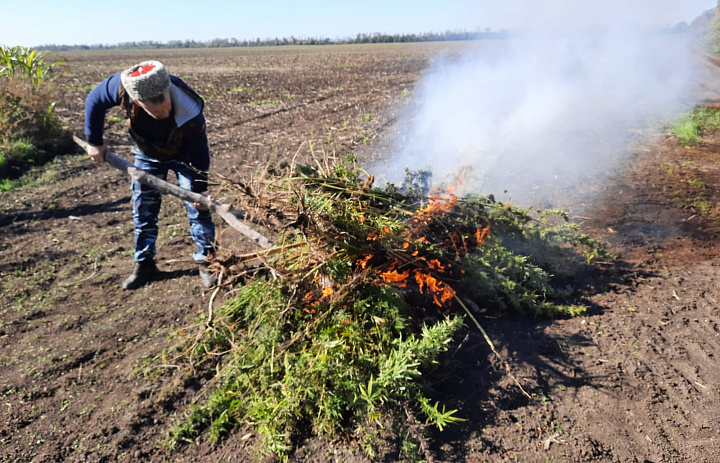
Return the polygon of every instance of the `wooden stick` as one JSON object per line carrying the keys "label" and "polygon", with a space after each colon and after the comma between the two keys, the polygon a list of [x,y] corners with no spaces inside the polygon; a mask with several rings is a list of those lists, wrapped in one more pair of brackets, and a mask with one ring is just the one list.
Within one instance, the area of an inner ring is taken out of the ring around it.
{"label": "wooden stick", "polygon": [[[239,220],[233,211],[231,205],[219,203],[204,195],[187,190],[147,173],[111,152],[106,152],[104,158],[106,163],[119,170],[124,172],[139,182],[154,188],[163,194],[169,194],[189,202],[200,204],[212,212],[218,215],[233,228],[254,241],[265,250],[274,247],[274,243],[260,233]],[[73,134],[74,141],[87,152],[88,143]]]}

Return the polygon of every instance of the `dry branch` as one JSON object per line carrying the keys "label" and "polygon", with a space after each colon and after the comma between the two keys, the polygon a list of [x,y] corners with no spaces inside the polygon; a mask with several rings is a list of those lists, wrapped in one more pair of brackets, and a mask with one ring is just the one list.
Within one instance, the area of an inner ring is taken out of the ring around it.
{"label": "dry branch", "polygon": [[[231,205],[219,203],[204,195],[187,190],[147,173],[111,152],[106,152],[105,157],[105,162],[117,169],[128,174],[132,178],[143,184],[151,186],[163,194],[170,194],[186,201],[199,204],[220,216],[228,225],[254,241],[262,248],[268,249],[274,246],[271,240],[239,220],[233,211]],[[74,141],[87,152],[88,143],[73,135]]]}

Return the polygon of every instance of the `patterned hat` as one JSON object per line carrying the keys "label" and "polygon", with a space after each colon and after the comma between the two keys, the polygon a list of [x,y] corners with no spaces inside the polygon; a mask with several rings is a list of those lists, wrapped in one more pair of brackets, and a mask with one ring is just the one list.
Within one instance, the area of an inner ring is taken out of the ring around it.
{"label": "patterned hat", "polygon": [[129,68],[122,72],[121,79],[123,85],[130,97],[135,100],[147,100],[158,96],[165,92],[170,86],[170,78],[164,65],[158,61],[150,61],[142,62]]}

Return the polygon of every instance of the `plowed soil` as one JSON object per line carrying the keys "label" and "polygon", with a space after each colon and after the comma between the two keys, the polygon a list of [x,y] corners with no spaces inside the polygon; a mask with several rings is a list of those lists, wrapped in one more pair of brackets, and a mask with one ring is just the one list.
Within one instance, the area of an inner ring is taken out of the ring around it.
{"label": "plowed soil", "polygon": [[[590,310],[587,316],[568,320],[486,319],[480,320],[517,380],[532,397],[528,399],[493,356],[481,335],[469,327],[446,356],[445,376],[437,384],[437,398],[468,420],[432,435],[429,453],[436,462],[720,462],[720,321],[719,304],[720,131],[687,148],[672,136],[654,136],[633,150],[626,167],[606,181],[594,203],[577,218],[586,233],[608,242],[616,259],[577,279]],[[253,461],[253,436],[241,428],[218,443],[202,438],[171,451],[162,443],[170,426],[205,383],[172,373],[173,365],[151,360],[175,342],[171,336],[179,330],[192,331],[194,322],[206,311],[212,294],[202,286],[190,257],[192,249],[181,201],[164,199],[157,259],[163,278],[138,290],[124,292],[119,285],[132,268],[132,231],[129,179],[105,165],[95,165],[81,153],[65,153],[32,173],[33,183],[0,195],[0,456],[3,462]],[[438,52],[459,53],[463,44],[388,45],[139,52],[76,52],[64,56],[69,60],[58,82],[61,88],[58,112],[72,133],[82,134],[84,96],[101,78],[144,59],[159,59],[205,97],[212,158],[211,175],[240,178],[262,165],[317,154],[371,153],[373,145],[380,147],[417,80]],[[355,443],[307,438],[290,461],[368,461]],[[117,154],[127,158],[131,146],[122,121],[108,119],[107,140]],[[252,250],[252,245],[217,219],[221,242],[225,250]],[[379,461],[399,461],[397,443],[390,442],[380,450]],[[219,293],[215,306],[232,293]]]}

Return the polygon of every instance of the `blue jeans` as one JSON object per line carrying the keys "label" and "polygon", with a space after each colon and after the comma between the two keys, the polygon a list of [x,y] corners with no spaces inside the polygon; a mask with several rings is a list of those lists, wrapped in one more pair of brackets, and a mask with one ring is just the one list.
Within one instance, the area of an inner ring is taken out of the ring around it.
{"label": "blue jeans", "polygon": [[[161,195],[157,190],[133,179],[131,184],[132,192],[135,248],[134,259],[137,262],[153,259],[156,253],[155,243],[158,235],[158,216],[161,204]],[[135,157],[134,166],[166,181],[168,170],[175,172],[180,187],[197,193],[201,193],[207,190],[207,172],[209,168],[209,156],[188,157],[169,161],[162,162],[146,156],[135,146],[132,151]],[[197,209],[192,203],[185,202],[190,228],[190,233],[196,245],[196,249],[192,258],[197,262],[202,262],[214,251],[215,229],[210,212]]]}

